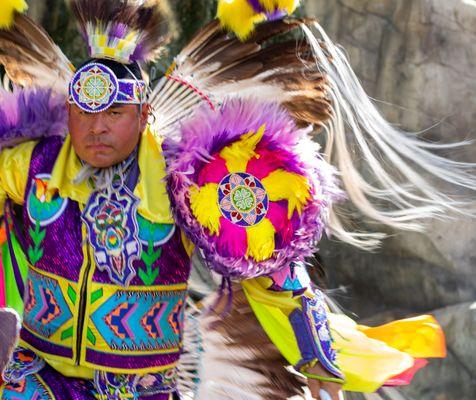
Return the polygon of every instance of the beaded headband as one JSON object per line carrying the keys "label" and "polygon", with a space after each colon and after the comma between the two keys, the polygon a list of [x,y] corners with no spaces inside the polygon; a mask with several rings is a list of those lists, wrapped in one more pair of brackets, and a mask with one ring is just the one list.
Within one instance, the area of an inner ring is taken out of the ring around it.
{"label": "beaded headband", "polygon": [[91,62],[80,68],[74,75],[69,88],[69,102],[75,104],[83,110],[92,113],[97,113],[106,110],[115,103],[124,104],[144,104],[146,96],[146,85],[145,81],[136,79],[118,79],[114,72],[107,66],[98,62]]}

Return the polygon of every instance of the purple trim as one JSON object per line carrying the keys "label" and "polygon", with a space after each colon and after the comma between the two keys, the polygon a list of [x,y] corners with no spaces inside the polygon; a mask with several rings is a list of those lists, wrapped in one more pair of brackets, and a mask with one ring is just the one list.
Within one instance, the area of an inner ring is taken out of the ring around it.
{"label": "purple trim", "polygon": [[180,351],[162,354],[142,355],[140,356],[122,355],[106,353],[101,352],[87,348],[86,351],[86,361],[93,364],[104,367],[119,368],[123,369],[123,370],[166,366],[175,364],[179,359],[180,355]]}
{"label": "purple trim", "polygon": [[50,342],[42,339],[33,334],[24,328],[22,328],[20,332],[20,337],[27,343],[32,346],[36,349],[45,353],[54,355],[70,359],[73,357],[73,353],[72,349],[62,346],[57,345]]}

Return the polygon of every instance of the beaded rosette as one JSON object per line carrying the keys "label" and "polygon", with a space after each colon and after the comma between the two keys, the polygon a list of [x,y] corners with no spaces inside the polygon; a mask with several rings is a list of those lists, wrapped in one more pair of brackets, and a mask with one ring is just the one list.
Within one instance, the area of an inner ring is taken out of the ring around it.
{"label": "beaded rosette", "polygon": [[178,143],[167,143],[170,162],[169,173],[169,189],[177,219],[213,269],[226,276],[248,278],[277,271],[291,261],[302,260],[316,251],[316,244],[321,237],[332,201],[340,193],[335,183],[332,168],[319,157],[317,148],[303,131],[298,129],[289,115],[276,105],[231,99],[215,112],[204,106],[182,129],[182,140]]}
{"label": "beaded rosette", "polygon": [[92,113],[97,113],[106,110],[115,103],[124,104],[140,104],[144,103],[146,95],[146,84],[143,80],[123,79],[118,79],[113,71],[105,65],[100,63],[92,62],[80,68],[75,74],[70,84],[70,94],[69,99],[70,103],[74,103],[84,111]]}

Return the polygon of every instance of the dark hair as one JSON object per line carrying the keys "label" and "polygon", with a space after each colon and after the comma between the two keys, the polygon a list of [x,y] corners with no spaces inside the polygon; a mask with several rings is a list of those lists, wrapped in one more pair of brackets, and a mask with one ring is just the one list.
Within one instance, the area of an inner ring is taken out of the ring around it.
{"label": "dark hair", "polygon": [[116,61],[111,60],[107,59],[89,59],[80,65],[78,69],[90,63],[97,63],[102,64],[106,66],[112,70],[118,79],[135,79],[142,80],[143,78],[142,72],[140,67],[137,62],[125,65]]}

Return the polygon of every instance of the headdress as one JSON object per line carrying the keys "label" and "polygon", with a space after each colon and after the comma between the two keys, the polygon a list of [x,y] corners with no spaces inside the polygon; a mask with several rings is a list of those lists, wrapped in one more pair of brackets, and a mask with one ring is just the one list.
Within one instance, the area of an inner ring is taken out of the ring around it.
{"label": "headdress", "polygon": [[[88,54],[93,60],[80,68],[75,74],[70,84],[70,100],[86,112],[100,112],[110,107],[113,103],[132,104],[141,104],[145,102],[146,82],[138,76],[134,75],[127,65],[134,64],[140,64],[154,60],[161,51],[167,40],[168,24],[161,7],[155,2],[140,2],[129,0],[110,0],[104,1],[82,0],[71,0],[71,7],[78,21],[80,31],[88,46]],[[126,79],[118,77],[113,68],[102,60],[110,60],[123,65],[127,75]]]}
{"label": "headdress", "polygon": [[299,5],[300,0],[220,0],[218,4],[218,9],[217,16],[223,26],[235,32],[240,39],[247,39],[253,31],[256,24],[266,21],[270,21],[280,19],[285,16],[293,13]]}

